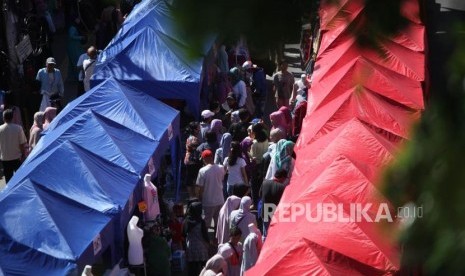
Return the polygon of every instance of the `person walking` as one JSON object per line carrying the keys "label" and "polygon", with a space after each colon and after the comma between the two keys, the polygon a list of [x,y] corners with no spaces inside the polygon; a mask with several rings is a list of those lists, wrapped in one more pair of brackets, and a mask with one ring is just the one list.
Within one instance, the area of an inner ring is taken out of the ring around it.
{"label": "person walking", "polygon": [[88,59],[89,57],[87,53],[87,52],[81,54],[76,65],[76,68],[79,73],[78,74],[78,78],[77,97],[81,96],[85,92],[84,87],[84,74],[83,65],[84,61]]}
{"label": "person walking", "polygon": [[60,70],[55,68],[56,62],[53,57],[49,57],[46,61],[46,66],[38,71],[36,78],[36,80],[40,82],[40,89],[42,96],[42,100],[40,106],[39,111],[45,111],[46,108],[51,106],[51,98],[63,97],[64,93],[64,88],[62,76]]}
{"label": "person walking", "polygon": [[250,210],[252,203],[252,199],[248,196],[244,196],[241,200],[239,209],[231,212],[229,221],[230,225],[230,229],[236,227],[240,229],[242,233],[241,242],[245,239],[250,232],[249,226],[252,222],[255,225],[257,225],[256,217]]}
{"label": "person walking", "polygon": [[288,63],[284,61],[279,64],[280,71],[274,74],[273,79],[273,91],[275,95],[277,108],[284,106],[289,107],[289,99],[291,98],[291,94],[293,90],[294,84],[294,78],[291,73],[287,71],[288,67]]}
{"label": "person walking", "polygon": [[223,182],[225,171],[222,165],[213,164],[214,158],[212,150],[204,150],[201,155],[205,166],[199,171],[196,183],[197,189],[197,196],[202,202],[203,210],[205,217],[205,222],[207,227],[211,227],[211,222],[213,218],[215,231],[218,224],[219,213],[224,203],[223,190]]}
{"label": "person walking", "polygon": [[30,130],[29,143],[29,150],[31,150],[35,147],[38,142],[40,138],[40,136],[43,130],[44,118],[44,112],[36,112],[34,115],[34,121],[33,125]]}
{"label": "person walking", "polygon": [[205,265],[209,257],[208,252],[209,243],[208,230],[202,217],[202,204],[199,202],[194,202],[187,208],[187,216],[183,223],[183,235],[186,239],[186,255],[188,271],[188,276],[198,276]]}
{"label": "person walking", "polygon": [[230,226],[229,219],[231,212],[238,209],[240,205],[241,200],[242,199],[238,197],[233,195],[229,197],[228,197],[220,210],[219,215],[219,219],[217,227],[216,236],[219,245],[228,242],[229,235],[230,231]]}
{"label": "person walking", "polygon": [[67,81],[76,81],[78,78],[78,72],[75,65],[77,64],[78,60],[84,49],[83,45],[86,41],[86,36],[83,35],[82,28],[82,24],[80,18],[76,16],[68,30],[67,48],[68,60],[68,68]]}
{"label": "person walking", "polygon": [[226,260],[227,266],[227,276],[240,276],[240,272],[242,260],[243,249],[242,243],[240,242],[242,234],[240,227],[235,227],[230,230],[229,238],[228,242],[219,245],[218,250],[218,254],[222,256]]}
{"label": "person walking", "polygon": [[22,161],[26,156],[26,152],[27,140],[22,127],[16,124],[12,123],[13,117],[13,111],[10,109],[8,109],[3,112],[3,117],[4,123],[0,127],[0,157],[3,167],[5,179],[6,184],[10,180],[14,173],[20,166]]}
{"label": "person walking", "polygon": [[229,156],[225,158],[223,165],[228,174],[227,185],[227,190],[228,196],[233,195],[233,191],[235,186],[243,185],[244,186],[248,186],[248,180],[245,168],[247,163],[241,157],[241,153],[240,144],[237,142],[232,142],[230,151]]}
{"label": "person walking", "polygon": [[86,92],[91,89],[90,84],[90,79],[93,74],[94,69],[96,64],[97,55],[98,55],[97,49],[93,46],[92,46],[87,49],[87,54],[89,57],[89,59],[84,60],[83,65],[84,78],[83,82],[84,86],[84,91]]}

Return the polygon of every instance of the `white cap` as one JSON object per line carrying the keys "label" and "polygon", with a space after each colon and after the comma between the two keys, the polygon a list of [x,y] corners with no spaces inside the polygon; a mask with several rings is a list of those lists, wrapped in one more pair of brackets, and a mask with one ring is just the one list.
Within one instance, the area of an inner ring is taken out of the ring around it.
{"label": "white cap", "polygon": [[209,118],[214,116],[216,114],[209,110],[204,110],[203,112],[202,110],[201,116],[204,118]]}
{"label": "white cap", "polygon": [[48,59],[47,57],[46,64],[56,64],[55,59],[53,57],[49,57]]}

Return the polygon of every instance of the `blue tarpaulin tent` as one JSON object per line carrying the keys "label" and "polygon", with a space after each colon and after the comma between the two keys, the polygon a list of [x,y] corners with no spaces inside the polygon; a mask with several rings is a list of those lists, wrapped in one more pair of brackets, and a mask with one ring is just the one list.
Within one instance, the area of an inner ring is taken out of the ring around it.
{"label": "blue tarpaulin tent", "polygon": [[[118,187],[118,193],[130,195],[139,178],[136,174],[128,172],[121,174],[124,170],[68,142],[43,155],[29,165],[27,172],[20,170],[16,178],[15,185],[7,187],[4,193],[0,194],[0,267],[5,275],[65,275],[88,263],[92,263],[94,259],[93,240],[100,242],[102,249],[114,245],[114,225],[111,219],[117,216],[119,199],[112,198],[115,194],[113,185]],[[95,165],[100,165],[102,170],[95,170]],[[111,183],[116,177],[120,182]]]}
{"label": "blue tarpaulin tent", "polygon": [[[152,147],[158,151],[157,157],[161,157],[163,152],[171,145],[173,151],[172,155],[174,160],[178,159],[174,151],[179,144],[179,112],[172,108],[160,102],[153,97],[147,94],[125,84],[117,81],[113,78],[109,78],[104,82],[92,89],[92,92],[87,93],[70,103],[65,108],[53,121],[50,125],[45,135],[36,146],[40,150],[34,150],[30,155],[26,163],[33,159],[42,152],[41,148],[47,146],[48,141],[55,141],[55,134],[48,137],[51,132],[65,123],[89,111],[107,118],[111,118],[112,121],[148,138],[160,144]],[[124,139],[119,142],[112,138],[120,149],[127,150],[127,143],[132,139]],[[152,160],[155,168],[158,167],[160,159],[156,158]],[[129,150],[136,150],[132,148]]]}
{"label": "blue tarpaulin tent", "polygon": [[135,89],[119,83],[112,79],[108,79],[67,106],[51,125],[34,150],[0,195],[0,270],[7,275],[63,275],[76,272],[86,264],[92,264],[105,253],[110,252],[112,263],[116,262],[122,256],[125,227],[142,191],[136,187],[141,183],[141,176],[150,171],[150,167],[156,168],[159,160],[169,146],[175,147],[179,128],[179,113],[148,95]]}
{"label": "blue tarpaulin tent", "polygon": [[199,115],[202,66],[203,58],[191,59],[186,56],[188,46],[183,38],[184,36],[175,26],[174,18],[171,14],[169,4],[162,0],[155,1],[147,0],[138,4],[130,14],[115,37],[99,56],[91,82],[93,86],[112,76],[116,79],[152,95],[159,99],[180,99],[185,101],[191,111],[195,115]]}

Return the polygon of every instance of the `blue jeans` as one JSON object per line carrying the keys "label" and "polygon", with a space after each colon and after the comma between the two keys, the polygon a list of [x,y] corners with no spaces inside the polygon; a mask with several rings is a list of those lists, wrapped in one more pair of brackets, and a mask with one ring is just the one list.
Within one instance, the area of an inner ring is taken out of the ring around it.
{"label": "blue jeans", "polygon": [[270,221],[263,221],[263,237],[266,238],[268,230],[270,223]]}

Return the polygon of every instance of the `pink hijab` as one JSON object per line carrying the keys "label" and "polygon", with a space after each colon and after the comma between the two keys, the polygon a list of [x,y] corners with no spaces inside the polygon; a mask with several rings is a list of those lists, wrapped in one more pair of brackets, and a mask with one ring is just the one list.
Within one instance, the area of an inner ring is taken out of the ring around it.
{"label": "pink hijab", "polygon": [[216,235],[217,241],[218,239],[218,244],[228,243],[229,239],[229,219],[231,212],[238,209],[240,205],[242,199],[236,196],[232,195],[233,196],[228,197],[220,210],[218,220]]}
{"label": "pink hijab", "polygon": [[280,128],[287,136],[288,131],[289,133],[289,128],[286,119],[286,115],[281,111],[279,110],[270,114],[270,118],[272,125],[272,129]]}
{"label": "pink hijab", "polygon": [[47,107],[44,112],[44,121],[43,128],[44,130],[48,128],[49,125],[56,116],[57,114],[57,108],[53,107]]}
{"label": "pink hijab", "polygon": [[285,106],[283,106],[278,110],[280,111],[284,114],[286,122],[288,126],[288,129],[290,129],[290,127],[292,124],[292,116],[291,112],[289,108]]}
{"label": "pink hijab", "polygon": [[30,130],[30,132],[29,145],[31,149],[35,146],[40,138],[40,135],[43,130],[44,116],[44,112],[36,112],[34,115],[34,123]]}

